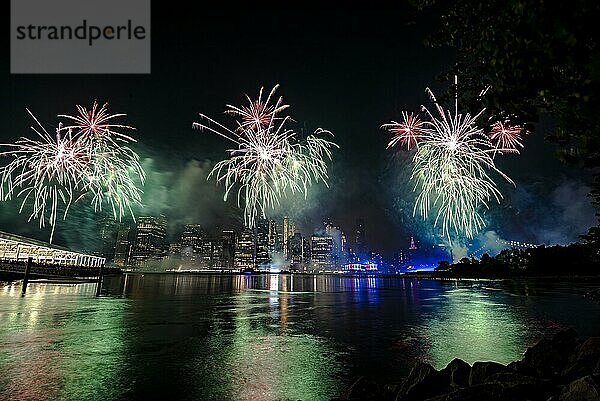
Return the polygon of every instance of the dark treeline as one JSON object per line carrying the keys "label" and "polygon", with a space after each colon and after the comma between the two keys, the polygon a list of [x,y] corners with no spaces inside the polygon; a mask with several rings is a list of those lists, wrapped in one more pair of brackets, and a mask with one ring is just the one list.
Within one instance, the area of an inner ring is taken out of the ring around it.
{"label": "dark treeline", "polygon": [[575,243],[567,246],[558,246],[547,247],[543,246],[521,250],[513,248],[504,250],[494,257],[484,254],[479,260],[474,258],[463,258],[459,262],[452,264],[446,261],[440,262],[435,272],[440,274],[461,277],[502,277],[525,276],[583,276],[600,275],[600,261],[594,247],[590,244]]}

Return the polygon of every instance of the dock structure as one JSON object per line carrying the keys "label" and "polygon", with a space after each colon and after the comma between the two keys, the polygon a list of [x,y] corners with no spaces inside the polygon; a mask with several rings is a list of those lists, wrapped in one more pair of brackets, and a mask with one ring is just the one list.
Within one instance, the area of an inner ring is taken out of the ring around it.
{"label": "dock structure", "polygon": [[41,241],[10,233],[0,231],[0,263],[26,263],[31,256],[34,263],[41,265],[68,266],[78,267],[97,268],[103,266],[106,260],[102,257],[72,251],[66,248],[58,246]]}

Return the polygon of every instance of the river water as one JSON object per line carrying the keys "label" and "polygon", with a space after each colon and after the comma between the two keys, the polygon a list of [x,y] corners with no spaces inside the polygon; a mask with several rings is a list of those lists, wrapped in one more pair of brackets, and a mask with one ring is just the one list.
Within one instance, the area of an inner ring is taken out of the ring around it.
{"label": "river water", "polygon": [[440,368],[457,356],[467,361],[490,360],[507,363],[521,357],[526,348],[545,336],[572,325],[583,336],[600,335],[600,307],[582,296],[599,282],[587,281],[570,282],[542,281],[440,281],[393,278],[364,278],[300,275],[182,275],[146,274],[107,278],[102,297],[94,298],[95,284],[63,285],[32,283],[22,298],[20,283],[0,286],[0,400],[146,400],[155,399],[208,400],[327,400],[337,395],[359,375],[385,383],[398,382],[418,359]]}

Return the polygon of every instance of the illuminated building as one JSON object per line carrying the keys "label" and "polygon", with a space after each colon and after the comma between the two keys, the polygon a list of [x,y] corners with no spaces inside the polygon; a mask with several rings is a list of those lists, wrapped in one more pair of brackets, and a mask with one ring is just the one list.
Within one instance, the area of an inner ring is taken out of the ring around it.
{"label": "illuminated building", "polygon": [[355,234],[355,246],[354,250],[360,260],[362,260],[366,257],[367,249],[366,236],[364,220],[358,218],[357,222]]}
{"label": "illuminated building", "polygon": [[355,248],[349,247],[347,249],[347,263],[357,263],[358,261],[358,257],[354,249]]}
{"label": "illuminated building", "polygon": [[371,251],[370,253],[369,251],[369,258],[368,263],[375,266],[377,268],[376,269],[382,266],[383,266],[383,259],[382,255],[376,252]]}
{"label": "illuminated building", "polygon": [[106,262],[104,258],[71,251],[66,248],[21,236],[0,231],[0,261],[12,263],[26,263],[30,256],[34,263],[50,265],[72,266],[95,267],[99,267]]}
{"label": "illuminated building", "polygon": [[334,247],[334,242],[332,236],[320,235],[313,235],[311,238],[311,262],[316,269],[326,270],[334,268],[334,257],[333,253]]}
{"label": "illuminated building", "polygon": [[167,222],[165,215],[158,216],[160,217],[144,216],[138,218],[136,230],[136,238],[131,259],[131,264],[137,266],[142,266],[147,262],[151,260],[159,260],[166,257],[165,243]]}
{"label": "illuminated building", "polygon": [[283,219],[282,231],[283,243],[283,249],[284,255],[286,259],[289,259],[288,240],[291,235],[290,234],[292,231],[292,224],[288,216],[285,216]]}
{"label": "illuminated building", "polygon": [[275,220],[269,220],[268,231],[268,240],[269,252],[271,253],[278,252],[281,247],[280,244],[280,239]]}
{"label": "illuminated building", "polygon": [[120,224],[117,232],[117,236],[115,246],[114,260],[114,264],[120,266],[124,266],[128,265],[131,256],[132,246],[131,238],[130,236],[132,231],[130,226],[125,224]]}
{"label": "illuminated building", "polygon": [[356,262],[354,263],[348,263],[344,265],[344,270],[350,271],[353,272],[377,272],[378,270],[378,265],[374,263],[370,262]]}
{"label": "illuminated building", "polygon": [[246,227],[239,235],[237,243],[235,247],[234,262],[234,267],[240,270],[249,269],[253,269],[255,266],[255,239],[254,232]]}
{"label": "illuminated building", "polygon": [[185,226],[180,239],[181,251],[181,258],[184,260],[193,261],[198,259],[201,253],[202,247],[203,231],[200,225],[196,224],[189,224]]}
{"label": "illuminated building", "polygon": [[217,237],[207,237],[202,240],[202,249],[199,266],[205,269],[220,270],[228,269],[224,249],[224,240],[222,236]]}
{"label": "illuminated building", "polygon": [[346,243],[345,234],[341,230],[339,226],[334,226],[330,219],[324,222],[325,234],[333,238],[333,256],[335,265],[341,265],[345,263],[347,259],[346,251],[344,251],[346,247]]}
{"label": "illuminated building", "polygon": [[271,262],[269,251],[270,250],[271,230],[270,231],[271,226],[270,221],[265,219],[260,219],[257,224],[256,231],[256,263],[259,268],[267,268]]}
{"label": "illuminated building", "polygon": [[105,217],[99,221],[100,228],[101,248],[100,252],[101,256],[105,258],[108,262],[113,261],[115,251],[116,240],[117,234],[118,224],[113,218]]}
{"label": "illuminated building", "polygon": [[410,257],[408,252],[404,250],[400,250],[394,255],[394,259],[393,263],[396,268],[406,267],[405,266],[410,263]]}
{"label": "illuminated building", "polygon": [[417,256],[418,247],[417,246],[413,237],[411,237],[410,240],[410,244],[407,252],[406,253],[407,262],[404,264],[407,266],[413,266],[415,262],[419,260]]}
{"label": "illuminated building", "polygon": [[232,230],[222,230],[223,248],[223,256],[225,268],[228,270],[232,270],[234,266],[234,261],[235,239],[235,232]]}
{"label": "illuminated building", "polygon": [[169,249],[168,253],[170,258],[179,258],[181,254],[181,247],[180,243],[172,243],[170,244],[169,245]]}
{"label": "illuminated building", "polygon": [[510,241],[497,240],[496,242],[501,244],[510,246],[511,248],[524,249],[535,248],[539,246],[535,244],[517,241],[512,240]]}
{"label": "illuminated building", "polygon": [[291,262],[293,267],[297,267],[308,264],[310,261],[310,245],[308,239],[304,237],[301,233],[296,233],[288,239],[289,250]]}

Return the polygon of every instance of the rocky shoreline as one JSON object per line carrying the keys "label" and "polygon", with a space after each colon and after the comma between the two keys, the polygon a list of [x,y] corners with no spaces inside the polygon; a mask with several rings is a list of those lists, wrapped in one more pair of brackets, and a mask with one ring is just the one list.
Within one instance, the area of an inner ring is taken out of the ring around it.
{"label": "rocky shoreline", "polygon": [[593,302],[600,303],[600,288],[598,288],[588,292],[588,293],[584,296]]}
{"label": "rocky shoreline", "polygon": [[331,401],[423,401],[538,401],[589,401],[600,400],[600,337],[591,337],[586,340],[581,340],[573,329],[560,332],[551,338],[542,340],[527,350],[522,360],[505,365],[494,362],[475,362],[472,366],[459,359],[454,359],[444,369],[437,370],[427,363],[418,363],[401,384],[377,384],[360,378],[349,387],[344,394]]}

